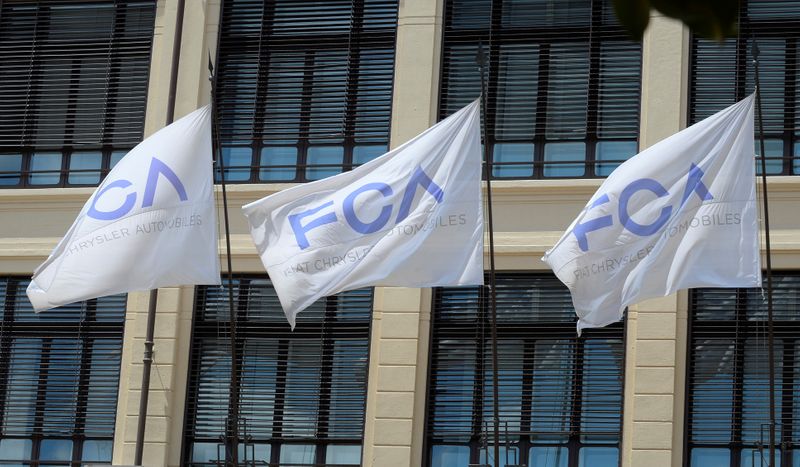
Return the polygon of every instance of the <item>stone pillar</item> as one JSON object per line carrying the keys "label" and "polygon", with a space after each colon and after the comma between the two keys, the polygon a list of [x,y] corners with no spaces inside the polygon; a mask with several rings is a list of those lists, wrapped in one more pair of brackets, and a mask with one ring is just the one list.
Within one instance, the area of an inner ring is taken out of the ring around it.
{"label": "stone pillar", "polygon": [[[644,301],[629,308],[627,326],[625,399],[623,429],[622,466],[682,466],[686,354],[686,321],[687,291],[666,297]],[[643,41],[642,86],[640,149],[646,148],[685,127],[687,108],[689,33],[680,22],[654,15]]]}

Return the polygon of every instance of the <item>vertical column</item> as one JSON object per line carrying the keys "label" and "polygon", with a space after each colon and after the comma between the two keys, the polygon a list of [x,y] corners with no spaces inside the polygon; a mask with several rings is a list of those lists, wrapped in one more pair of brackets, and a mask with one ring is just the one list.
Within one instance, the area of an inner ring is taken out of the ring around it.
{"label": "vertical column", "polygon": [[[627,325],[625,401],[624,412],[622,466],[681,466],[682,462],[684,427],[686,320],[687,292],[680,292],[671,296],[645,301],[629,308]],[[654,15],[643,41],[642,87],[640,149],[646,148],[685,127],[687,103],[689,34],[680,22]]]}
{"label": "vertical column", "polygon": [[[424,430],[431,295],[430,289],[376,288],[370,351],[370,376],[368,386],[363,465],[369,467],[375,466],[412,467],[421,465]],[[401,0],[398,19],[391,138],[391,147],[396,147],[423,131],[436,121],[440,65],[443,0]]]}
{"label": "vertical column", "polygon": [[[154,357],[152,369],[143,461],[144,466],[179,466],[181,458],[182,436],[190,346],[194,287],[160,288],[156,315]],[[175,120],[210,101],[207,65],[209,50],[214,58],[218,28],[220,0],[209,0],[202,2],[186,0],[183,24],[177,25],[179,0],[158,0],[152,54],[145,129],[146,136],[165,126],[173,62],[173,52],[176,28],[183,27],[179,60]],[[133,464],[142,376],[142,363],[149,297],[147,292],[129,293],[124,338],[113,459],[113,464]]]}

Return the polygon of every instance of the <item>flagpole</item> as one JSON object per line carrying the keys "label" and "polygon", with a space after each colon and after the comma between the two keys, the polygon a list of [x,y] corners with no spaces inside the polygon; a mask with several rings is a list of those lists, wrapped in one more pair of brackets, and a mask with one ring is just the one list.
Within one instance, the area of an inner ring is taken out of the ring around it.
{"label": "flagpole", "polygon": [[219,166],[223,206],[225,233],[227,265],[230,331],[231,351],[231,379],[229,397],[229,413],[226,431],[229,439],[229,451],[227,456],[230,460],[230,464],[226,461],[225,465],[238,466],[238,449],[239,439],[238,432],[239,410],[239,384],[238,379],[237,332],[236,313],[234,307],[232,266],[229,221],[225,177],[225,168],[223,159],[220,149],[220,144],[215,95],[216,76],[209,51],[208,69],[210,74],[209,79],[211,86],[212,125],[215,140],[214,153]]}
{"label": "flagpole", "polygon": [[494,446],[494,452],[495,466],[499,461],[500,457],[499,414],[499,391],[498,368],[497,326],[496,319],[497,315],[496,296],[496,274],[494,248],[491,179],[491,160],[488,152],[489,144],[487,133],[486,115],[488,111],[486,104],[487,95],[484,74],[486,57],[482,42],[479,42],[476,60],[480,70],[481,88],[481,101],[483,125],[483,140],[484,170],[486,182],[487,214],[490,268],[489,277],[490,305],[490,328],[492,356],[493,412]]}
{"label": "flagpole", "polygon": [[[149,401],[150,376],[153,359],[154,333],[158,295],[158,289],[150,289],[146,328],[146,335],[144,344],[142,377],[137,425],[137,431],[134,455],[134,466],[142,466],[147,412],[147,408]],[[179,59],[182,37],[185,0],[179,0],[177,6],[175,31],[172,55],[172,64],[167,109],[166,125],[172,124],[174,117]]]}
{"label": "flagpole", "polygon": [[765,244],[767,291],[767,316],[768,350],[769,388],[769,466],[774,467],[776,458],[775,450],[776,442],[776,434],[775,393],[774,395],[775,381],[774,343],[773,310],[772,276],[768,197],[766,159],[764,140],[763,118],[759,74],[759,55],[760,51],[754,38],[752,50],[755,77],[756,107],[758,118],[760,155],[764,225],[765,235]]}

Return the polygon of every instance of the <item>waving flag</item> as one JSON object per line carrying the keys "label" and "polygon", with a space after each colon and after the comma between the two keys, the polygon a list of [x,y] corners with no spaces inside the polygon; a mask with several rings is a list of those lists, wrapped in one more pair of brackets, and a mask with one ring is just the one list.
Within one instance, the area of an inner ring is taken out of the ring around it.
{"label": "waving flag", "polygon": [[49,257],[35,272],[27,291],[28,296],[37,311],[91,298],[130,291],[188,284],[220,284],[216,218],[213,192],[210,106],[206,106],[162,129],[136,146],[115,166],[83,207],[74,223]]}
{"label": "waving flag", "polygon": [[556,245],[542,258],[571,291],[576,312],[579,316],[578,329],[603,326],[619,320],[625,307],[645,299],[668,295],[680,289],[695,287],[758,287],[761,283],[758,227],[756,214],[753,125],[753,95],[742,101],[652,146],[619,166],[604,182]]}
{"label": "waving flag", "polygon": [[349,172],[289,189],[244,206],[244,212],[250,224],[251,234],[292,328],[297,314],[321,297],[366,286],[426,287],[452,285],[477,285],[483,282],[483,228],[480,184],[481,162],[479,127],[479,105],[476,101],[398,148]]}

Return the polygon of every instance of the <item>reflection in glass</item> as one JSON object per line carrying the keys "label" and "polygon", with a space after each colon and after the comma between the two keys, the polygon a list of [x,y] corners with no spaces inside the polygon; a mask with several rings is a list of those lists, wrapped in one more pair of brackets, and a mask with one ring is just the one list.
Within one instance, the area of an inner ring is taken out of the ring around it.
{"label": "reflection in glass", "polygon": [[[226,181],[244,181],[250,179],[250,167],[252,164],[252,149],[248,147],[222,147],[221,151],[225,168],[224,172]],[[219,182],[219,171],[215,169],[215,180]]]}
{"label": "reflection in glass", "polygon": [[31,458],[31,453],[32,441],[27,439],[12,439],[6,438],[1,440],[0,441],[0,460],[23,460]]}
{"label": "reflection in glass", "polygon": [[[766,166],[767,174],[780,174],[783,170],[783,141],[778,139],[766,139],[764,142],[764,147],[766,155]],[[757,157],[761,155],[761,149],[760,140],[755,140],[755,153]],[[761,173],[761,163],[760,159],[756,159],[756,172],[759,176]]]}
{"label": "reflection in glass", "polygon": [[353,147],[352,158],[352,162],[354,166],[359,166],[384,154],[388,151],[387,145],[361,145]]}
{"label": "reflection in glass", "polygon": [[328,445],[326,451],[326,457],[325,461],[327,464],[338,465],[344,465],[348,464],[359,465],[361,462],[361,445]]}
{"label": "reflection in glass", "polygon": [[539,447],[532,447],[529,452],[529,461],[527,465],[539,467],[568,467],[568,459],[569,461],[568,449],[565,447],[541,446]]}
{"label": "reflection in glass", "polygon": [[39,457],[41,460],[52,461],[67,461],[72,459],[72,441],[63,439],[43,439],[40,444],[40,453]]}
{"label": "reflection in glass", "polygon": [[110,156],[109,169],[113,169],[116,165],[128,152],[127,150],[117,150],[112,152]]}
{"label": "reflection in glass", "polygon": [[[750,467],[754,466],[758,467],[771,465],[769,463],[770,454],[768,448],[759,449],[753,448],[744,448],[741,453],[740,467]],[[781,466],[781,451],[777,448],[775,451],[775,466]],[[698,467],[701,465],[697,464]]]}
{"label": "reflection in glass", "polygon": [[82,446],[82,455],[81,459],[84,461],[107,462],[111,462],[113,442],[110,440],[85,440]]}
{"label": "reflection in glass", "polygon": [[606,447],[586,447],[580,449],[579,456],[579,467],[617,467],[619,463],[619,452],[618,448]]}
{"label": "reflection in glass", "polygon": [[718,448],[695,448],[691,450],[690,463],[691,467],[730,467],[730,452],[728,449]]}
{"label": "reflection in glass", "polygon": [[310,465],[314,463],[316,450],[314,445],[306,444],[283,444],[280,449],[280,462],[288,464],[308,464]]}

